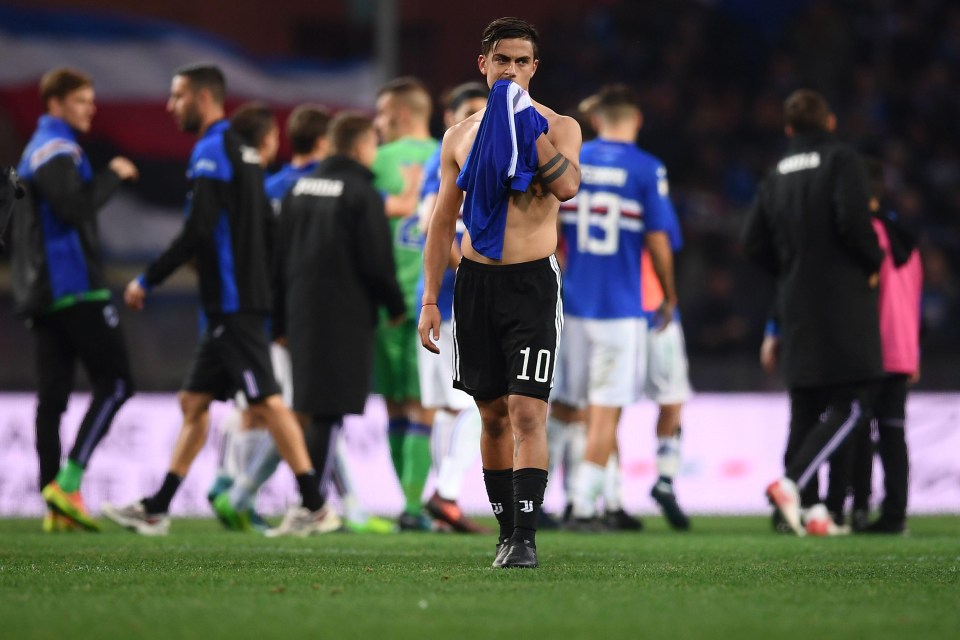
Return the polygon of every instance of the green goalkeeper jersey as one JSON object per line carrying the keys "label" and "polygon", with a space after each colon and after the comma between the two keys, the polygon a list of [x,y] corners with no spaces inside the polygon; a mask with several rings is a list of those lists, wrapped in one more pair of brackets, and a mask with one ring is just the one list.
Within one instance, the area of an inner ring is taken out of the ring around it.
{"label": "green goalkeeper jersey", "polygon": [[[404,167],[416,164],[422,166],[435,152],[440,142],[434,139],[417,139],[406,137],[383,145],[379,148],[372,169],[375,176],[374,185],[384,195],[400,195],[405,187],[402,171]],[[398,281],[403,292],[408,312],[412,318],[419,305],[414,299],[422,268],[423,235],[419,227],[418,217],[415,212],[406,218],[390,217],[389,222],[394,242],[394,254]]]}

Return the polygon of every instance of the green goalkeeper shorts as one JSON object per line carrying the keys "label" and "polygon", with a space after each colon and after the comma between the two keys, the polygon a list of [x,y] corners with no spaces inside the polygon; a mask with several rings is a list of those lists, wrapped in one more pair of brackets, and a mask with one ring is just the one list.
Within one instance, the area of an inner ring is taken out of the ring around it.
{"label": "green goalkeeper shorts", "polygon": [[377,328],[374,368],[374,391],[389,400],[400,401],[414,400],[419,401],[420,396],[417,349],[422,348],[419,341],[416,321],[406,320],[400,326],[390,327],[382,324]]}

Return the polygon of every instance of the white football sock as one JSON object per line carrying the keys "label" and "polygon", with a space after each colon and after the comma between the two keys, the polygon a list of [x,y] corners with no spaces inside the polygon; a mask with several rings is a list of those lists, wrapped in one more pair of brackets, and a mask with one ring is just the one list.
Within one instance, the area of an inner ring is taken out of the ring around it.
{"label": "white football sock", "polygon": [[243,472],[236,477],[233,485],[230,490],[231,502],[237,510],[244,510],[251,505],[259,488],[272,476],[281,461],[281,457],[271,437],[267,433],[268,437],[260,439],[251,460]]}
{"label": "white football sock", "polygon": [[604,467],[588,461],[583,461],[580,465],[574,482],[572,498],[573,506],[572,516],[576,518],[585,519],[594,517],[596,513],[596,500],[603,486],[604,478]]}
{"label": "white football sock", "polygon": [[362,507],[355,491],[355,486],[348,468],[345,438],[339,436],[336,441],[336,447],[333,462],[333,474],[335,478],[334,482],[339,493],[344,515],[349,521],[361,524],[366,523],[370,516]]}
{"label": "white football sock", "polygon": [[587,427],[584,421],[568,423],[566,430],[566,443],[565,478],[564,482],[566,495],[568,496],[568,502],[572,502],[573,484],[577,476],[579,468],[583,462],[587,443]]}
{"label": "white football sock", "polygon": [[[566,476],[566,465],[565,456],[567,445],[567,428],[570,424],[552,415],[548,415],[546,425],[549,453],[549,473],[551,477],[555,477],[560,467],[564,466]],[[568,485],[566,478],[563,484]]]}
{"label": "white football sock", "polygon": [[460,412],[452,422],[450,432],[449,445],[440,462],[437,478],[437,491],[442,498],[455,501],[459,498],[465,476],[475,463],[480,453],[480,441],[482,426],[479,410],[474,407]]}
{"label": "white football sock", "polygon": [[236,434],[239,433],[242,425],[242,411],[238,408],[233,408],[222,420],[220,424],[220,429],[222,433],[222,439],[219,460],[218,458],[217,477],[235,478],[241,469],[236,466],[236,461],[234,457],[235,451],[232,442]]}
{"label": "white football sock", "polygon": [[621,471],[620,462],[617,453],[613,452],[610,457],[605,471],[604,486],[604,498],[605,510],[608,512],[614,512],[622,509],[621,489]]}
{"label": "white football sock", "polygon": [[680,469],[681,463],[681,444],[679,434],[678,435],[666,437],[658,437],[658,443],[656,459],[658,475],[672,480],[676,476]]}

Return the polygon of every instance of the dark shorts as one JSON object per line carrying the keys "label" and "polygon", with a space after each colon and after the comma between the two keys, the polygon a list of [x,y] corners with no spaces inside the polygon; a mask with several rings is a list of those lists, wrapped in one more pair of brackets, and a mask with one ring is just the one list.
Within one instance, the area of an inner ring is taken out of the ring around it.
{"label": "dark shorts", "polygon": [[111,301],[86,301],[33,319],[33,329],[36,339],[37,372],[39,380],[38,392],[42,401],[66,408],[67,398],[73,389],[75,368],[78,359],[96,390],[108,389],[112,393],[118,380],[122,381],[127,393],[133,393],[129,361],[123,333],[120,327],[117,307]]}
{"label": "dark shorts", "polygon": [[230,400],[238,390],[243,393],[251,404],[280,392],[272,368],[264,315],[248,313],[237,314],[211,315],[192,362],[191,369],[183,386],[184,391],[212,394],[218,400]]}
{"label": "dark shorts", "polygon": [[552,256],[536,261],[506,265],[485,265],[463,258],[457,272],[454,299],[454,387],[464,391],[481,401],[494,399],[508,394],[529,396],[547,401],[553,384],[554,369],[563,321],[561,274],[556,258]]}

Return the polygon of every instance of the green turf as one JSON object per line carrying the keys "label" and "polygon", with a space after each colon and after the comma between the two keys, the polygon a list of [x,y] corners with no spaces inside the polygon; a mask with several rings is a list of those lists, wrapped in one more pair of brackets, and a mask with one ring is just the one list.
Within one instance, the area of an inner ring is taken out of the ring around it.
{"label": "green turf", "polygon": [[595,535],[543,532],[538,537],[542,567],[537,570],[491,570],[493,536],[414,534],[390,536],[332,535],[308,539],[274,539],[222,531],[214,520],[178,520],[167,538],[141,538],[105,523],[105,533],[41,535],[38,520],[0,520],[0,638],[372,638],[503,638],[706,638],[899,639],[960,637],[960,517],[912,518],[908,537],[794,538],[770,533],[767,522],[759,518],[698,518],[687,535],[668,532],[659,518],[650,517],[644,533]]}

